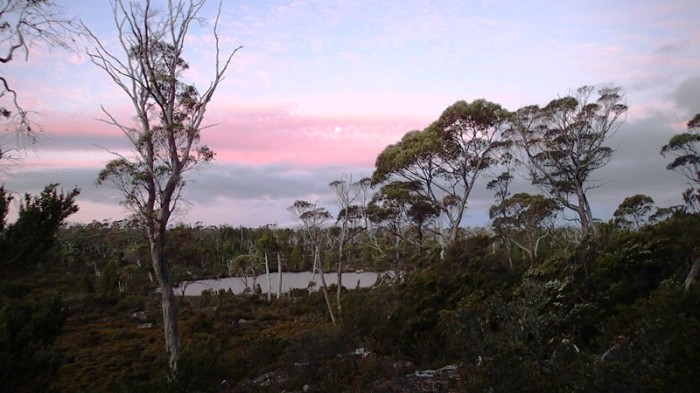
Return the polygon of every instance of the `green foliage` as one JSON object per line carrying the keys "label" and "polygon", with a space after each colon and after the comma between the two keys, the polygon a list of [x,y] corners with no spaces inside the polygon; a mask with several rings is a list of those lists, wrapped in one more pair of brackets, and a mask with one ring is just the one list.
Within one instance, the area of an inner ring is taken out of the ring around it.
{"label": "green foliage", "polygon": [[444,313],[442,323],[450,333],[451,343],[467,367],[473,374],[468,384],[475,388],[481,389],[491,386],[497,387],[495,391],[553,391],[551,382],[547,376],[550,366],[550,352],[566,346],[561,344],[561,339],[552,333],[558,331],[561,310],[558,304],[552,301],[552,286],[525,280],[509,300],[497,292],[483,300],[476,296],[467,297],[454,311]]}
{"label": "green foliage", "polygon": [[647,297],[642,297],[630,307],[611,320],[612,332],[617,335],[608,334],[605,360],[598,363],[600,370],[599,382],[607,391],[617,390],[655,392],[695,392],[700,385],[700,375],[696,372],[700,359],[700,345],[696,339],[700,326],[700,291],[685,292],[679,282],[671,279],[665,281]]}
{"label": "green foliage", "polygon": [[687,206],[692,209],[700,209],[700,112],[687,124],[688,132],[675,135],[661,148],[661,155],[665,157],[671,155],[673,158],[672,162],[667,165],[667,169],[676,171],[684,175],[689,181],[691,185],[683,194],[683,196]]}
{"label": "green foliage", "polygon": [[624,115],[628,109],[619,88],[604,88],[599,90],[597,99],[591,97],[595,89],[590,86],[583,86],[568,96],[555,99],[542,108],[534,105],[521,108],[514,114],[509,135],[527,158],[526,164],[531,181],[566,208],[577,214],[583,232],[594,231],[593,218],[586,192],[595,182],[591,177],[592,173],[606,165],[612,157],[614,150],[605,144],[617,130],[624,120]]}
{"label": "green foliage", "polygon": [[173,381],[165,383],[165,390],[169,393],[215,393],[219,391],[219,383],[227,376],[227,371],[221,362],[223,350],[220,344],[216,344],[211,336],[201,335],[188,342],[183,349],[178,364],[177,378]]}
{"label": "green foliage", "polygon": [[636,229],[646,224],[651,219],[654,202],[652,198],[646,195],[641,194],[638,194],[625,198],[613,214],[615,223],[624,227]]}
{"label": "green foliage", "polygon": [[101,273],[98,279],[98,290],[99,294],[106,296],[114,296],[118,294],[119,290],[119,268],[118,264],[114,261],[109,261]]}
{"label": "green foliage", "polygon": [[[94,280],[96,292],[116,288],[110,268],[123,277],[125,264],[133,263],[138,254],[126,250],[134,245],[127,225],[92,225],[97,236],[87,237],[80,227],[66,228],[60,238],[75,245],[77,262],[99,257],[100,277],[94,278],[93,264],[80,263],[69,269],[67,264],[54,263],[33,272],[36,278],[0,284],[2,304],[34,304],[33,314],[48,326],[61,327],[60,320],[48,319],[48,304],[37,303],[34,286],[43,287],[46,300],[59,288],[66,296],[64,328],[55,336],[58,341],[24,345],[37,354],[33,363],[13,361],[15,369],[41,368],[46,387],[74,391],[217,391],[225,379],[233,392],[300,391],[307,383],[314,391],[398,391],[404,390],[422,391],[404,380],[414,370],[457,364],[459,377],[451,386],[458,391],[588,392],[593,391],[695,391],[700,382],[694,372],[700,351],[694,340],[700,328],[700,292],[695,286],[686,291],[681,284],[697,255],[696,239],[700,236],[700,216],[677,213],[665,220],[629,232],[610,223],[598,225],[598,234],[583,237],[574,246],[569,228],[552,230],[552,246],[541,249],[541,256],[530,264],[515,262],[511,268],[501,249],[493,245],[498,238],[485,231],[468,231],[446,250],[442,261],[435,255],[406,251],[415,267],[393,282],[385,280],[378,287],[344,292],[343,318],[333,327],[323,312],[323,294],[302,290],[268,303],[259,297],[239,296],[222,291],[197,298],[180,298],[182,341],[190,343],[182,352],[177,381],[158,380],[167,368],[158,316],[162,311],[148,279],[129,281],[144,288],[118,296],[95,296],[85,292],[79,283]],[[212,228],[172,228],[180,241],[171,250],[197,256],[195,249],[219,244],[213,255],[233,255],[271,235],[280,240],[292,238],[276,229]],[[2,311],[3,322],[33,319],[20,313]],[[37,328],[30,335],[40,337],[55,334]],[[183,267],[202,266],[182,260]],[[132,274],[148,277],[145,269]],[[361,347],[370,355],[354,354]],[[409,359],[414,365],[398,367]],[[287,239],[279,244],[294,245]]]}
{"label": "green foliage", "polygon": [[[43,263],[55,245],[58,231],[68,216],[78,211],[75,199],[79,193],[77,187],[66,194],[57,191],[58,184],[49,184],[39,196],[25,195],[19,211],[17,221],[6,229],[5,234],[2,259],[5,265],[9,265],[16,269],[28,268]],[[8,198],[4,195],[3,199],[7,204]]]}
{"label": "green foliage", "polygon": [[[63,300],[55,297],[51,302],[39,303],[24,296],[19,298],[11,299],[0,297],[2,304],[0,308],[0,378],[3,382],[2,391],[7,392],[50,392],[49,386],[60,365],[61,360],[60,355],[53,345],[63,326],[67,316]],[[15,296],[23,295],[16,286],[11,291]]]}

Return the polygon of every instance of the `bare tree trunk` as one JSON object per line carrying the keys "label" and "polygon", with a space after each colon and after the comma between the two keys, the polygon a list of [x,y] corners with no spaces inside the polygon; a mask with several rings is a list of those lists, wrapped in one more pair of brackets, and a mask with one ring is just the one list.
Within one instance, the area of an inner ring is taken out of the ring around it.
{"label": "bare tree trunk", "polygon": [[507,235],[504,239],[504,241],[506,249],[508,261],[510,270],[513,270],[514,266],[513,265],[513,241],[510,235]]}
{"label": "bare tree trunk", "polygon": [[271,285],[271,280],[269,267],[268,258],[268,253],[266,252],[265,251],[264,256],[266,273],[267,283],[267,298],[268,302],[271,302],[272,298]]}
{"label": "bare tree trunk", "polygon": [[694,262],[688,274],[684,283],[685,289],[687,291],[688,291],[695,281],[695,280],[700,272],[700,258],[699,258],[694,261]]}
{"label": "bare tree trunk", "polygon": [[168,269],[164,259],[164,244],[165,240],[162,234],[157,234],[149,237],[150,242],[153,267],[154,272],[160,288],[162,299],[163,324],[166,349],[169,354],[169,358],[171,377],[175,376],[177,369],[177,364],[180,353],[180,341],[177,323],[177,307],[176,298],[172,286]]}
{"label": "bare tree trunk", "polygon": [[533,259],[533,251],[528,248],[514,239],[512,239],[512,244],[514,244],[523,251],[527,253],[529,258],[532,263]]}
{"label": "bare tree trunk", "polygon": [[578,202],[578,208],[577,210],[581,224],[581,229],[584,234],[590,234],[588,233],[596,234],[596,229],[593,223],[591,208],[584,191],[582,188],[582,185],[577,185],[576,191]]}
{"label": "bare tree trunk", "polygon": [[277,298],[278,300],[281,296],[282,290],[282,264],[281,257],[279,252],[277,252],[278,270],[278,282]]}
{"label": "bare tree trunk", "polygon": [[402,272],[402,268],[400,250],[400,243],[401,241],[398,235],[395,239],[394,247],[395,249],[394,255],[396,264],[396,283],[401,282]]}
{"label": "bare tree trunk", "polygon": [[319,273],[321,281],[321,287],[330,317],[334,326],[336,324],[336,320],[334,315],[333,310],[328,291],[328,288],[325,280],[325,276],[320,256],[320,251],[318,247],[316,247],[315,254],[315,259],[318,264]]}
{"label": "bare tree trunk", "polygon": [[338,317],[341,317],[342,313],[341,295],[342,287],[342,276],[344,267],[343,260],[344,246],[342,238],[339,247],[339,255],[337,269],[337,284],[336,299],[337,313]]}

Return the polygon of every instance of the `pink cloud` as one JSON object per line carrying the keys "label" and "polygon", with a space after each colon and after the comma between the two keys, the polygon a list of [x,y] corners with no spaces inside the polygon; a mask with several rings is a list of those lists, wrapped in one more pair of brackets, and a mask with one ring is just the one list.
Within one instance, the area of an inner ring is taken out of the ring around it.
{"label": "pink cloud", "polygon": [[215,128],[204,131],[203,140],[216,152],[218,161],[260,165],[287,163],[312,166],[333,164],[359,166],[372,166],[376,157],[386,146],[399,140],[403,134],[413,129],[425,127],[428,122],[424,119],[410,117],[350,116],[321,116],[299,115],[277,109],[233,112],[231,116],[221,120]]}
{"label": "pink cloud", "polygon": [[[203,141],[217,153],[216,162],[258,166],[262,165],[281,164],[309,167],[332,165],[352,167],[372,167],[377,156],[387,145],[397,142],[407,131],[424,128],[431,120],[416,116],[372,116],[350,115],[323,116],[293,113],[288,106],[274,106],[220,107],[212,108],[205,123],[213,126],[202,131]],[[52,112],[42,115],[42,125],[46,132],[37,148],[37,154],[29,154],[21,164],[22,171],[29,170],[65,168],[100,168],[113,157],[108,151],[121,150],[129,148],[126,139],[117,128],[96,120],[99,113],[73,113]],[[128,111],[124,109],[117,114],[119,118],[129,119]]]}

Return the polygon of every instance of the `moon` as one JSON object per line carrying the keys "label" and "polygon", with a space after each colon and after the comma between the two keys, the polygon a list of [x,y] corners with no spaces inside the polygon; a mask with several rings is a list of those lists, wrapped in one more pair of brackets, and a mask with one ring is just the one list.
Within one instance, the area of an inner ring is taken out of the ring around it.
{"label": "moon", "polygon": [[339,133],[343,130],[342,129],[340,126],[336,126],[335,128],[335,132],[338,133]]}

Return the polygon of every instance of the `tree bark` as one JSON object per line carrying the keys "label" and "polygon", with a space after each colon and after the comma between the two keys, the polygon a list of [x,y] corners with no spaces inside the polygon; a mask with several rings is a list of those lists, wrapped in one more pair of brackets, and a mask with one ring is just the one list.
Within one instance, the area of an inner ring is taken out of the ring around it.
{"label": "tree bark", "polygon": [[271,281],[269,265],[268,260],[268,253],[266,252],[265,251],[264,256],[266,273],[267,285],[267,298],[268,302],[271,302],[272,298],[271,285]]}
{"label": "tree bark", "polygon": [[327,285],[326,286],[325,276],[320,257],[320,250],[316,246],[315,255],[315,259],[318,265],[319,273],[321,281],[321,287],[327,307],[332,324],[335,325],[336,321],[333,311],[332,305],[331,303]]}
{"label": "tree bark", "polygon": [[685,290],[688,291],[690,288],[694,283],[697,277],[700,272],[700,258],[699,258],[694,261],[684,283]]}
{"label": "tree bark", "polygon": [[344,266],[343,262],[344,244],[344,239],[341,239],[341,243],[339,246],[339,255],[337,269],[337,287],[336,296],[337,316],[341,318],[342,312],[341,296],[342,286],[342,278]]}
{"label": "tree bark", "polygon": [[277,252],[278,272],[278,282],[277,298],[278,300],[281,296],[282,290],[282,264],[281,257],[279,252]]}
{"label": "tree bark", "polygon": [[177,323],[177,305],[168,269],[164,257],[164,230],[162,234],[155,234],[155,236],[149,236],[153,269],[161,292],[162,302],[163,325],[166,349],[169,354],[169,359],[171,378],[176,374],[178,361],[180,353],[180,341]]}

